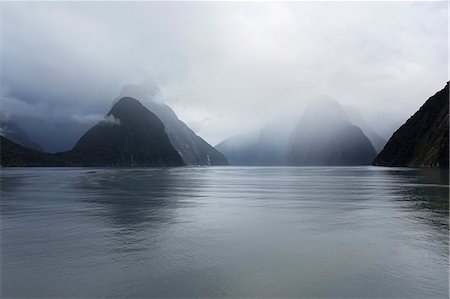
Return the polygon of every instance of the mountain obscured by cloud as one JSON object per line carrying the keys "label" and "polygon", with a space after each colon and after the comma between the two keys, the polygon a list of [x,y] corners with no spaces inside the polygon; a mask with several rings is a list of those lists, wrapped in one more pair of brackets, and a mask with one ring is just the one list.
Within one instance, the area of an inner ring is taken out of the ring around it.
{"label": "mountain obscured by cloud", "polygon": [[36,150],[41,151],[42,149],[40,145],[32,141],[22,129],[13,122],[6,119],[0,119],[0,135],[6,137],[10,140],[16,143],[29,148]]}
{"label": "mountain obscured by cloud", "polygon": [[260,127],[269,120],[284,114],[286,110],[297,111],[300,117],[307,101],[319,94],[326,94],[358,109],[373,129],[385,139],[423,104],[423,100],[448,81],[448,48],[448,2],[437,2],[211,2],[3,2],[1,8],[1,109],[8,114],[52,124],[91,122],[102,115],[125,84],[137,84],[150,79],[160,99],[169,105],[183,122],[213,145],[228,137]]}
{"label": "mountain obscured by cloud", "polygon": [[280,166],[285,165],[287,146],[290,135],[298,119],[287,115],[285,118],[275,120],[263,126],[261,129],[228,138],[216,145],[216,148],[226,156],[231,165],[260,166]]}
{"label": "mountain obscured by cloud", "polygon": [[360,165],[370,165],[376,156],[376,152],[368,137],[364,134],[362,129],[352,123],[346,112],[340,104],[332,99],[327,97],[321,97],[310,102],[303,115],[290,136],[286,159],[287,165],[296,166],[337,166]]}
{"label": "mountain obscured by cloud", "polygon": [[133,85],[129,84],[124,86],[115,102],[124,97],[131,97],[139,100],[153,113],[161,120],[165,127],[165,131],[168,135],[170,141],[187,165],[228,165],[228,162],[224,155],[218,151],[204,140],[193,132],[185,123],[180,120],[172,109],[161,101],[160,94],[157,86],[148,82],[142,84],[138,85]]}
{"label": "mountain obscured by cloud", "polygon": [[362,115],[358,110],[350,106],[346,106],[348,107],[344,107],[351,122],[353,124],[359,127],[363,132],[367,136],[377,152],[378,153],[381,151],[387,142],[387,140],[379,135],[379,134],[372,129],[372,128],[366,121]]}

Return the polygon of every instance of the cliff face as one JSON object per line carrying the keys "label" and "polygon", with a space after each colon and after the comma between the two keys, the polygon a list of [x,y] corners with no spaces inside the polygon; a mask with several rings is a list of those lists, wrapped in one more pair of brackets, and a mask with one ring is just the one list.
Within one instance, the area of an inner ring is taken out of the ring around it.
{"label": "cliff face", "polygon": [[150,111],[156,115],[163,123],[167,134],[171,143],[178,152],[186,164],[191,165],[229,165],[225,156],[199,136],[183,122],[179,119],[175,113],[168,105],[157,102],[153,99],[159,94],[158,87],[150,82],[147,82],[147,85],[125,85],[121,90],[119,98],[126,96],[132,97],[142,101]]}
{"label": "cliff face", "polygon": [[165,130],[172,144],[179,153],[185,162],[190,165],[228,165],[228,162],[225,156],[192,131],[185,123],[178,119],[174,111],[169,106],[151,101],[147,101],[146,104],[150,111],[154,113],[163,123],[165,127]]}
{"label": "cliff face", "polygon": [[165,132],[163,123],[151,112],[135,99],[124,97],[117,102],[103,120],[86,132],[80,139],[72,150],[63,154],[64,158],[82,166],[175,166],[184,165],[183,160],[170,142],[168,137]]}
{"label": "cliff face", "polygon": [[425,103],[411,118],[394,133],[384,148],[376,158],[372,164],[382,166],[434,167],[449,167],[449,82],[445,87],[430,98]]}

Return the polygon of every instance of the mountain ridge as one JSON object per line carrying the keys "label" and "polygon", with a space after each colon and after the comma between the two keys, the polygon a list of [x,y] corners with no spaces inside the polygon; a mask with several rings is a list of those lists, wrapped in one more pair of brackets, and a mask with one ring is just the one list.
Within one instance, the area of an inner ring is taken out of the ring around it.
{"label": "mountain ridge", "polygon": [[186,164],[170,142],[163,125],[159,118],[142,105],[138,100],[128,97],[124,97],[117,102],[106,115],[104,119],[92,127],[82,136],[71,150],[54,154],[45,153],[28,149],[2,137],[2,166],[72,166],[95,167],[126,167],[143,166],[147,167],[158,166],[181,166]]}
{"label": "mountain ridge", "polygon": [[143,101],[143,104],[163,122],[165,129],[170,141],[186,163],[189,165],[229,165],[227,158],[222,153],[212,146],[199,136],[182,121],[177,116],[175,112],[166,104],[155,100],[155,99],[160,92],[156,84],[151,82],[143,85],[134,85],[130,84],[123,86],[120,92],[119,98],[125,96],[130,96]]}
{"label": "mountain ridge", "polygon": [[15,122],[8,120],[0,120],[0,135],[1,135],[16,143],[21,145],[38,151],[42,151],[42,147],[37,143],[31,140],[21,127],[18,126]]}
{"label": "mountain ridge", "polygon": [[351,123],[350,119],[340,104],[328,97],[322,97],[311,101],[293,131],[290,138],[289,143],[286,160],[286,164],[293,166],[341,166],[364,165],[370,165],[376,155],[376,151],[368,138],[359,127]]}
{"label": "mountain ridge", "polygon": [[392,136],[384,148],[374,160],[372,165],[381,166],[396,166],[419,167],[449,167],[449,81],[446,86],[432,96],[420,107],[418,111],[407,120]]}

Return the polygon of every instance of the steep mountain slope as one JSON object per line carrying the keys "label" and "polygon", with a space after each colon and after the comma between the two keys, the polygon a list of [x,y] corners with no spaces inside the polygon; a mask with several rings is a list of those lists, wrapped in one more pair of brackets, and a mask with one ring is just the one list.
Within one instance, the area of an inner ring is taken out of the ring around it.
{"label": "steep mountain slope", "polygon": [[64,160],[63,158],[56,155],[40,152],[23,146],[19,144],[15,143],[4,137],[0,135],[0,165],[3,166],[28,167],[51,166],[72,166],[70,162]]}
{"label": "steep mountain slope", "polygon": [[164,130],[164,125],[156,116],[135,99],[124,97],[117,102],[106,116],[105,119],[87,131],[80,139],[72,150],[63,154],[64,158],[82,166],[178,166],[184,164],[183,160],[171,144],[167,135]]}
{"label": "steep mountain slope", "polygon": [[173,110],[167,105],[149,101],[146,104],[150,111],[151,111],[157,115],[165,125],[166,131],[172,144],[177,150],[186,163],[192,165],[228,165],[228,162],[225,156],[192,131],[185,123],[179,120]]}
{"label": "steep mountain slope", "polygon": [[375,149],[359,127],[352,124],[347,115],[339,104],[334,100],[327,98],[321,98],[312,101],[306,109],[301,119],[296,126],[290,138],[286,160],[287,165],[298,166],[334,166],[357,165],[369,165],[376,155]]}
{"label": "steep mountain slope", "polygon": [[433,167],[449,167],[449,82],[445,87],[427,100],[423,106],[403,125],[395,132],[386,145],[383,150],[376,158],[373,163],[374,165],[385,166]]}
{"label": "steep mountain slope", "polygon": [[156,85],[127,85],[123,87],[120,93],[120,98],[126,96],[132,97],[143,101],[147,108],[152,112],[163,122],[166,131],[172,144],[187,164],[192,165],[228,165],[228,162],[224,155],[213,147],[200,137],[195,134],[186,124],[179,119],[171,108],[165,104],[157,102],[154,100],[159,91]]}
{"label": "steep mountain slope", "polygon": [[9,140],[21,145],[38,151],[42,151],[42,149],[40,145],[32,141],[22,129],[13,122],[11,121],[2,120],[1,122],[0,120],[0,135],[1,135],[8,138]]}
{"label": "steep mountain slope", "polygon": [[346,110],[350,120],[352,124],[356,125],[356,126],[360,127],[364,134],[365,135],[367,136],[374,147],[377,153],[381,152],[381,151],[387,142],[387,141],[372,129],[358,110],[353,107],[346,106],[345,109]]}

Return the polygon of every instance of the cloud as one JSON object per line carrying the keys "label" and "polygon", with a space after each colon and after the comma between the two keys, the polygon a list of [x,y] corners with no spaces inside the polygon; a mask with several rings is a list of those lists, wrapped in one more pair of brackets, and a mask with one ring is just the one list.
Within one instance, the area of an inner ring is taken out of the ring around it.
{"label": "cloud", "polygon": [[97,114],[90,114],[86,115],[74,115],[70,118],[74,121],[81,124],[95,124],[101,121],[105,118],[103,115]]}
{"label": "cloud", "polygon": [[250,130],[287,111],[300,113],[306,103],[317,94],[327,94],[343,103],[358,108],[373,127],[383,135],[388,135],[420,107],[427,98],[443,87],[448,79],[447,11],[448,2],[437,2],[143,2],[2,2],[1,62],[2,108],[13,114],[31,114],[48,119],[64,119],[73,116],[104,115],[124,85],[141,83],[149,78],[158,91],[158,99],[166,102],[206,140],[215,143],[228,136]]}
{"label": "cloud", "polygon": [[6,137],[11,134],[14,133],[12,130],[8,129],[8,127],[6,126],[0,126],[0,135]]}
{"label": "cloud", "polygon": [[120,125],[120,119],[116,118],[112,115],[109,114],[105,116],[98,114],[91,114],[87,115],[73,115],[70,119],[80,124],[87,124],[94,125],[98,123],[100,123],[106,125]]}
{"label": "cloud", "polygon": [[117,126],[121,124],[120,119],[117,118],[112,115],[108,114],[110,115],[107,115],[102,119],[100,123],[104,125],[115,126]]}

